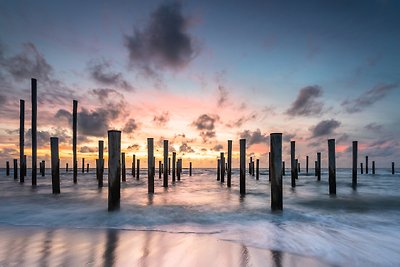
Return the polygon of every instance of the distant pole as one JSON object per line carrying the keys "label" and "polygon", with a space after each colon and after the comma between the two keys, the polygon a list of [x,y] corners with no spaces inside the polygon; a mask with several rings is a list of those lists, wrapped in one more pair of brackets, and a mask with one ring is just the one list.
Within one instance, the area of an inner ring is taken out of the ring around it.
{"label": "distant pole", "polygon": [[84,168],[85,170],[84,166],[85,168],[85,158],[82,158],[82,173],[84,173]]}
{"label": "distant pole", "polygon": [[161,169],[162,171],[162,164],[160,160],[159,162],[159,168],[158,166],[159,172],[159,179],[161,179],[161,178],[162,174],[161,176],[162,172]]}
{"label": "distant pole", "polygon": [[120,204],[120,196],[121,174],[120,162],[121,152],[121,131],[113,130],[109,130],[108,133],[108,210],[112,211],[119,208]]}
{"label": "distant pole", "polygon": [[73,100],[73,182],[76,183],[77,183],[77,174],[78,170],[77,161],[77,114],[78,102],[77,100]]}
{"label": "distant pole", "polygon": [[372,174],[375,174],[375,161],[372,161]]}
{"label": "distant pole", "polygon": [[292,188],[296,186],[296,180],[295,182],[296,176],[296,169],[297,167],[295,159],[295,141],[292,141],[290,142],[291,146],[291,186]]}
{"label": "distant pole", "polygon": [[283,210],[283,201],[282,178],[282,133],[271,133],[270,136],[271,163],[270,167],[271,171],[271,210]]}
{"label": "distant pole", "polygon": [[253,162],[252,157],[250,157],[249,170],[249,174],[252,175],[252,160]]}
{"label": "distant pole", "polygon": [[135,168],[136,158],[134,154],[133,153],[132,167],[132,174],[134,178],[135,176]]}
{"label": "distant pole", "polygon": [[31,81],[31,95],[32,113],[31,111],[32,116],[31,123],[32,145],[32,186],[36,186],[37,184],[37,80],[32,78]]}
{"label": "distant pole", "polygon": [[171,175],[171,159],[169,156],[168,161],[168,175]]}
{"label": "distant pole", "polygon": [[176,178],[175,179],[177,171],[176,170],[176,152],[173,152],[172,163],[172,182],[175,182]]}
{"label": "distant pole", "polygon": [[98,182],[98,187],[103,187],[103,183],[104,167],[104,158],[103,154],[104,148],[104,142],[103,140],[99,140],[98,143],[98,164],[97,168]]}
{"label": "distant pole", "polygon": [[153,171],[154,157],[154,139],[152,138],[147,138],[148,156],[148,194],[153,194],[154,192],[154,175]]}
{"label": "distant pole", "polygon": [[395,164],[396,163],[392,162],[392,175],[396,174],[395,173]]}
{"label": "distant pole", "polygon": [[360,171],[362,175],[363,173],[363,164],[361,161],[360,166]]}
{"label": "distant pole", "polygon": [[52,179],[52,188],[53,194],[60,194],[60,180],[59,161],[59,155],[58,138],[56,137],[52,137],[50,138],[51,148],[51,159]]}
{"label": "distant pole", "polygon": [[45,166],[45,162],[46,161],[42,160],[42,175],[44,178],[45,174],[45,168],[46,164]]}
{"label": "distant pole", "polygon": [[317,166],[318,164],[317,180],[320,181],[321,179],[321,152],[318,152],[317,155]]}
{"label": "distant pole", "polygon": [[285,161],[283,161],[282,164],[282,175],[285,176],[286,175],[285,172]]}
{"label": "distant pole", "polygon": [[90,166],[89,168],[90,164],[88,163],[87,163],[87,173],[89,173],[89,172]]}
{"label": "distant pole", "polygon": [[18,164],[17,159],[13,159],[14,175],[14,180],[17,180],[18,178]]}
{"label": "distant pole", "polygon": [[329,171],[329,194],[334,195],[336,194],[336,168],[335,149],[335,139],[329,139],[328,142],[328,149],[329,155],[328,153]]}
{"label": "distant pole", "polygon": [[308,175],[309,171],[309,156],[306,156],[306,175]]}
{"label": "distant pole", "polygon": [[367,175],[369,173],[368,162],[368,156],[366,156],[365,159],[365,169]]}
{"label": "distant pole", "polygon": [[246,152],[246,139],[240,139],[240,194],[242,195],[246,194]]}
{"label": "distant pole", "polygon": [[136,166],[137,164],[136,175],[136,180],[139,180],[140,170],[140,159],[137,159]]}
{"label": "distant pole", "polygon": [[298,178],[299,168],[299,164],[298,159],[295,159],[295,166],[296,164],[295,172],[295,176],[297,180]]}
{"label": "distant pole", "polygon": [[317,168],[318,170],[317,165],[317,161],[315,161],[315,165],[314,169],[315,173],[315,177],[317,177]]}
{"label": "distant pole", "polygon": [[[297,174],[301,172],[301,166],[300,168],[301,164],[297,158],[298,173]],[[298,174],[296,178],[298,179]]]}
{"label": "distant pole", "polygon": [[68,174],[69,168],[68,163],[66,163],[66,168],[65,169]]}
{"label": "distant pole", "polygon": [[23,173],[25,178],[27,175],[27,156],[25,153],[24,158],[24,172]]}
{"label": "distant pole", "polygon": [[25,105],[25,101],[21,99],[20,102],[20,127],[19,132],[20,156],[20,183],[24,183],[24,174],[26,162],[24,160],[24,119]]}
{"label": "distant pole", "polygon": [[259,180],[259,159],[256,159],[256,180]]}
{"label": "distant pole", "polygon": [[219,159],[217,159],[217,181],[220,181],[221,174],[220,163],[221,165],[221,160]]}
{"label": "distant pole", "polygon": [[271,163],[272,165],[271,158],[271,152],[268,152],[268,158],[269,162],[268,169],[269,183],[271,180]]}
{"label": "distant pole", "polygon": [[225,161],[224,152],[222,152],[220,153],[221,163],[221,183],[224,183],[225,175]]}
{"label": "distant pole", "polygon": [[125,153],[123,153],[125,152],[121,153],[121,161],[122,165],[121,163],[122,167],[121,165],[122,169],[122,181],[125,182],[126,182],[126,168]]}
{"label": "distant pole", "polygon": [[353,141],[352,144],[352,181],[352,187],[354,190],[357,186],[357,174],[358,156],[358,141]]}
{"label": "distant pole", "polygon": [[163,142],[164,146],[164,151],[163,149],[164,156],[163,169],[164,167],[163,174],[163,183],[164,187],[168,187],[168,164],[169,146],[169,142],[168,140],[164,140]]}
{"label": "distant pole", "polygon": [[10,174],[10,165],[8,160],[6,163],[6,176],[9,176]]}
{"label": "distant pole", "polygon": [[190,162],[189,169],[189,176],[192,176],[192,162]]}
{"label": "distant pole", "polygon": [[180,181],[180,179],[182,171],[182,159],[178,159],[177,164],[177,180]]}
{"label": "distant pole", "polygon": [[252,169],[252,176],[255,176],[255,161],[252,161],[251,167]]}
{"label": "distant pole", "polygon": [[228,155],[227,162],[228,166],[227,171],[227,187],[231,187],[231,182],[232,164],[232,140],[228,140]]}

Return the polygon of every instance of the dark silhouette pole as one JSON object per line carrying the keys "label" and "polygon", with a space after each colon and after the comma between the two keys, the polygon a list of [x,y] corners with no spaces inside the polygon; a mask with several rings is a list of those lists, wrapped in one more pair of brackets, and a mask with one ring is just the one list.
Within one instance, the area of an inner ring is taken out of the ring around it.
{"label": "dark silhouette pole", "polygon": [[65,169],[68,174],[69,171],[69,167],[67,162],[66,164],[66,168]]}
{"label": "dark silhouette pole", "polygon": [[283,210],[283,201],[282,178],[282,133],[272,133],[270,136],[271,163],[270,167],[271,171],[271,210]]}
{"label": "dark silhouette pole", "polygon": [[176,178],[175,179],[177,171],[176,170],[176,152],[173,152],[172,161],[172,182],[175,182]]}
{"label": "dark silhouette pole", "polygon": [[285,173],[285,161],[283,161],[282,164],[282,176],[283,176],[287,175]]}
{"label": "dark silhouette pole", "polygon": [[291,146],[291,186],[293,189],[296,185],[296,180],[295,182],[296,177],[296,173],[297,165],[295,159],[295,141],[292,141],[290,142]]}
{"label": "dark silhouette pole", "polygon": [[139,180],[140,170],[140,159],[137,159],[137,163],[136,161],[137,165],[136,176],[136,180]]}
{"label": "dark silhouette pole", "polygon": [[123,153],[125,152],[121,153],[122,169],[122,181],[125,182],[126,182],[126,170],[125,157],[125,153]]}
{"label": "dark silhouette pole", "polygon": [[159,161],[159,165],[158,170],[159,168],[159,179],[161,179],[162,173],[162,165],[161,161]]}
{"label": "dark silhouette pole", "polygon": [[358,156],[358,141],[353,141],[352,144],[352,151],[353,155],[352,166],[352,186],[354,190],[357,186],[357,174]]}
{"label": "dark silhouette pole", "polygon": [[18,164],[17,159],[13,159],[14,169],[14,180],[17,180],[18,178]]}
{"label": "dark silhouette pole", "polygon": [[97,165],[98,172],[97,170],[98,178],[98,187],[103,187],[103,183],[104,167],[104,158],[103,154],[104,146],[104,142],[103,140],[99,140],[98,145],[98,150],[99,148],[98,155],[98,167]]}
{"label": "dark silhouette pole", "polygon": [[367,175],[369,173],[368,162],[368,156],[366,156],[365,159],[365,169]]}
{"label": "dark silhouette pole", "polygon": [[87,170],[86,168],[87,171],[85,172],[89,173],[89,170],[90,166],[89,168],[90,164],[88,162],[87,165]]}
{"label": "dark silhouette pole", "polygon": [[136,158],[134,154],[133,153],[132,167],[132,174],[134,178],[135,176],[135,168]]}
{"label": "dark silhouette pole", "polygon": [[220,181],[221,171],[220,166],[221,162],[220,159],[217,159],[217,181]]}
{"label": "dark silhouette pole", "polygon": [[171,159],[169,156],[168,161],[168,175],[171,175]]}
{"label": "dark silhouette pole", "polygon": [[24,121],[25,105],[25,101],[21,99],[20,102],[20,124],[19,135],[20,141],[19,139],[20,149],[20,183],[24,183],[24,175],[26,161],[25,163],[24,158]]}
{"label": "dark silhouette pole", "polygon": [[317,168],[318,166],[317,180],[320,181],[321,179],[321,152],[317,152],[317,166],[318,164]]}
{"label": "dark silhouette pole", "polygon": [[328,153],[329,169],[329,194],[334,195],[336,194],[336,168],[335,149],[335,139],[329,139],[328,142],[328,149],[329,155]]}
{"label": "dark silhouette pole", "polygon": [[192,162],[190,162],[189,169],[189,176],[192,176]]}
{"label": "dark silhouette pole", "polygon": [[363,163],[360,163],[360,171],[362,175],[363,173]]}
{"label": "dark silhouette pole", "polygon": [[46,166],[45,168],[46,164],[45,166],[45,162],[46,161],[42,160],[42,177],[46,176],[45,175],[45,170]]}
{"label": "dark silhouette pole", "polygon": [[164,146],[164,151],[163,149],[164,156],[163,154],[164,158],[163,167],[164,167],[163,174],[163,183],[164,187],[168,187],[168,153],[169,155],[168,147],[169,143],[168,140],[164,140],[163,142]]}
{"label": "dark silhouette pole", "polygon": [[225,175],[225,161],[224,152],[222,152],[220,153],[221,163],[221,178],[220,182],[223,183],[224,183]]}
{"label": "dark silhouette pole", "polygon": [[240,194],[242,195],[246,194],[246,139],[240,139]]}
{"label": "dark silhouette pole", "polygon": [[72,164],[74,169],[73,180],[74,178],[74,183],[75,185],[78,181],[78,159],[76,153],[76,147],[78,124],[78,102],[79,101],[75,100],[72,103]]}
{"label": "dark silhouette pole", "polygon": [[318,172],[317,168],[318,170],[317,165],[317,161],[315,161],[314,172],[315,170],[315,177],[317,177],[317,173]]}
{"label": "dark silhouette pole", "polygon": [[259,180],[259,159],[256,159],[256,180]]}
{"label": "dark silhouette pole", "polygon": [[114,130],[110,130],[108,133],[108,210],[112,211],[119,208],[120,204],[120,195],[121,173],[120,163],[121,151],[121,131]]}
{"label": "dark silhouette pole", "polygon": [[306,156],[306,175],[308,175],[309,171],[309,156]]}
{"label": "dark silhouette pole", "polygon": [[177,162],[177,180],[180,181],[180,179],[182,171],[182,159],[178,159]]}
{"label": "dark silhouette pole", "polygon": [[395,164],[396,163],[392,162],[392,175],[396,174],[395,173]]}
{"label": "dark silhouette pole", "polygon": [[153,194],[154,192],[154,175],[153,171],[154,157],[154,139],[152,138],[147,138],[148,154],[148,194]]}
{"label": "dark silhouette pole", "polygon": [[10,174],[10,165],[8,160],[6,163],[6,176],[9,176]]}
{"label": "dark silhouette pole", "polygon": [[37,184],[37,80],[32,78],[31,81],[31,96],[32,112],[31,124],[32,144],[32,186],[36,186]]}
{"label": "dark silhouette pole", "polygon": [[372,174],[375,174],[375,161],[372,161]]}
{"label": "dark silhouette pole", "polygon": [[50,138],[51,148],[51,159],[52,179],[52,188],[53,194],[60,194],[60,181],[59,162],[59,155],[58,138],[56,137],[52,137]]}
{"label": "dark silhouette pole", "polygon": [[232,140],[228,140],[228,149],[227,168],[227,187],[231,187],[231,178],[232,160]]}

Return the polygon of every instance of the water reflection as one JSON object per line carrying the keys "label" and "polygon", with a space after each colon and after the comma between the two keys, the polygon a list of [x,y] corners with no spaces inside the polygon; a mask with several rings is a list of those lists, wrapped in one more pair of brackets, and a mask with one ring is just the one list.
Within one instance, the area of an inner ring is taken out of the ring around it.
{"label": "water reflection", "polygon": [[105,247],[104,254],[103,253],[104,265],[105,267],[114,266],[115,262],[116,254],[116,249],[118,245],[118,231],[113,229],[108,229],[107,231]]}

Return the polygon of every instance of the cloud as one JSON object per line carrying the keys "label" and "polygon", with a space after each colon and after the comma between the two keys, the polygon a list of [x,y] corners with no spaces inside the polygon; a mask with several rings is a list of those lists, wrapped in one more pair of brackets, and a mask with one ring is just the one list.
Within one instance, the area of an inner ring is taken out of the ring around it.
{"label": "cloud", "polygon": [[327,135],[332,134],[335,129],[339,127],[341,123],[340,122],[333,119],[329,120],[325,120],[321,121],[315,126],[309,129],[312,131],[312,137],[318,137]]}
{"label": "cloud", "polygon": [[139,126],[138,127],[138,123],[134,120],[136,119],[129,119],[127,123],[125,125],[123,129],[123,133],[124,132],[129,134],[132,133],[136,130],[137,130]]}
{"label": "cloud", "polygon": [[148,73],[154,73],[156,69],[170,68],[177,69],[184,67],[193,59],[196,54],[192,38],[187,32],[189,19],[182,15],[181,5],[179,2],[163,3],[152,14],[145,28],[141,30],[135,28],[133,35],[126,35],[124,39],[126,49],[128,49],[130,62],[132,66],[138,66]]}
{"label": "cloud", "polygon": [[155,115],[153,119],[153,122],[158,126],[165,126],[169,120],[170,119],[169,114],[169,112],[163,112],[163,113],[159,115]]}
{"label": "cloud", "polygon": [[215,124],[219,119],[218,115],[210,114],[201,114],[193,123],[192,121],[192,126],[193,126],[198,130],[200,131],[200,135],[203,139],[204,142],[206,142],[210,139],[215,137],[216,135],[215,128]]}
{"label": "cloud", "polygon": [[179,147],[179,152],[192,153],[196,152],[185,142]]}
{"label": "cloud", "polygon": [[317,99],[322,96],[322,90],[320,86],[315,85],[313,86],[308,86],[301,89],[295,101],[291,104],[290,108],[285,113],[291,116],[310,116],[321,115],[323,112],[323,103]]}
{"label": "cloud", "polygon": [[84,146],[82,146],[79,151],[81,153],[94,153],[98,151],[98,148],[94,147]]}
{"label": "cloud", "polygon": [[296,134],[284,133],[282,138],[284,142],[291,142],[289,141],[293,140],[294,137],[296,137]]}
{"label": "cloud", "polygon": [[42,54],[40,54],[36,47],[33,43],[28,42],[28,43],[23,44],[23,49],[20,53],[8,58],[0,55],[0,65],[6,69],[16,81],[28,80],[34,77],[41,81],[48,82],[51,80],[50,75],[53,70],[50,64],[46,60]]}
{"label": "cloud", "polygon": [[0,95],[0,106],[4,105],[7,101],[7,97],[5,95],[1,94]]}
{"label": "cloud", "polygon": [[128,145],[127,150],[132,151],[138,151],[140,147],[138,144],[134,144],[129,146]]}
{"label": "cloud", "polygon": [[217,151],[221,151],[223,149],[223,145],[221,144],[216,144],[212,149],[212,150]]}
{"label": "cloud", "polygon": [[371,124],[367,124],[364,128],[373,132],[380,132],[382,130],[383,126],[379,124],[375,123],[369,123]]}
{"label": "cloud", "polygon": [[98,88],[100,89],[93,89],[90,93],[97,97],[98,97],[101,103],[105,103],[112,95],[117,96],[122,99],[124,98],[123,94],[120,93],[114,89],[102,88]]}
{"label": "cloud", "polygon": [[125,80],[122,73],[118,72],[113,72],[111,69],[111,62],[103,60],[93,61],[88,64],[88,68],[90,73],[91,78],[102,85],[111,86],[128,91],[132,91],[134,88],[129,82]]}
{"label": "cloud", "polygon": [[262,134],[260,130],[261,129],[258,129],[254,131],[246,130],[240,133],[240,138],[245,139],[246,139],[246,145],[249,147],[254,144],[258,144],[262,143],[267,144],[269,140],[269,138],[268,134]]}
{"label": "cloud", "polygon": [[221,107],[225,105],[228,99],[228,91],[224,86],[220,85],[218,87],[218,102],[217,102],[219,107]]}
{"label": "cloud", "polygon": [[[67,135],[65,129],[59,129],[61,128],[57,129],[53,129],[50,131],[37,131],[37,143],[38,147],[49,147],[50,145],[50,137],[57,137],[59,138],[59,142],[60,144],[64,144],[69,142],[71,138]],[[30,127],[26,132],[25,135],[26,144],[27,146],[31,146],[32,144],[31,139],[32,141],[32,132]]]}
{"label": "cloud", "polygon": [[19,156],[19,150],[13,148],[9,148],[5,147],[7,148],[2,148],[0,151],[0,158],[5,158],[9,160],[10,162],[10,166],[12,166],[11,159],[20,157]]}
{"label": "cloud", "polygon": [[257,118],[257,114],[255,113],[253,113],[246,116],[243,116],[234,121],[232,121],[226,124],[226,126],[231,128],[233,127],[237,127],[237,128],[241,127],[244,123],[255,119]]}
{"label": "cloud", "polygon": [[341,103],[342,107],[349,113],[353,113],[360,112],[383,98],[390,92],[394,89],[398,87],[398,84],[380,84],[382,85],[377,85],[373,88],[364,93],[358,97],[354,99],[350,100],[346,100]]}

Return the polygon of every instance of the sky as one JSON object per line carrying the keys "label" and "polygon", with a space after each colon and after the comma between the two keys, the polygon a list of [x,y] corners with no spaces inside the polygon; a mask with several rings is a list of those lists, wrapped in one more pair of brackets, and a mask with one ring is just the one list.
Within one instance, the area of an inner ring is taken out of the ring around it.
{"label": "sky", "polygon": [[343,1],[87,1],[0,1],[0,163],[19,157],[19,100],[25,99],[25,149],[29,159],[31,146],[30,135],[31,115],[30,88],[31,78],[38,79],[38,160],[50,160],[50,136],[59,136],[61,165],[72,161],[72,100],[78,100],[78,160],[83,157],[93,166],[97,153],[98,140],[107,140],[107,131],[113,129],[122,130],[122,151],[126,153],[128,163],[133,156],[145,160],[147,152],[147,138],[154,138],[156,158],[161,159],[164,139],[169,140],[169,151],[175,151],[185,166],[191,160],[194,167],[215,167],[219,153],[227,150],[227,140],[233,140],[233,167],[238,167],[239,138],[247,138],[247,156],[259,158],[261,167],[268,167],[269,133],[283,132],[283,160],[290,162],[290,141],[296,141],[296,155],[303,166],[307,154],[312,167],[317,152],[322,152],[323,165],[327,162],[327,139],[336,138],[337,167],[351,167],[351,141],[359,140],[359,157],[369,156],[380,167],[390,168],[392,161],[399,162],[400,112],[398,106],[400,98],[400,2],[387,0]]}

